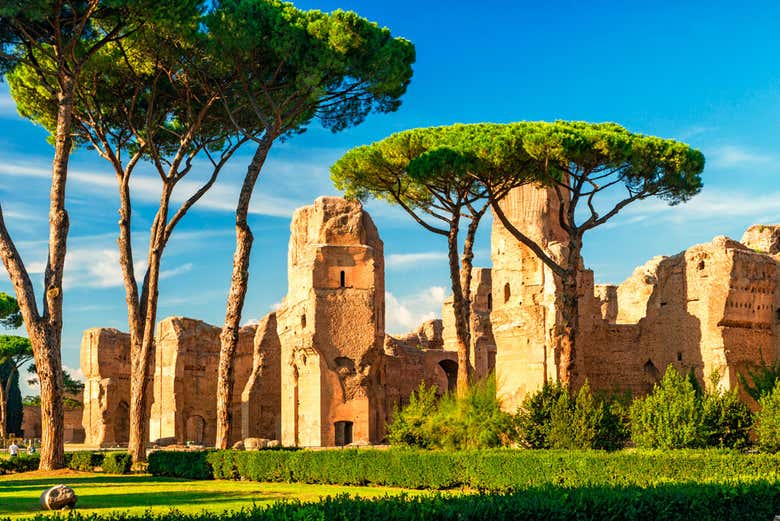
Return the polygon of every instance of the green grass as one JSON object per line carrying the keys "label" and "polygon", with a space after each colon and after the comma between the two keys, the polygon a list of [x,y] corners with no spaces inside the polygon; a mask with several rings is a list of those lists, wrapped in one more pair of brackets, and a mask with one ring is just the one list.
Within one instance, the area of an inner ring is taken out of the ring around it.
{"label": "green grass", "polygon": [[77,510],[83,513],[108,513],[112,511],[124,511],[139,515],[149,510],[156,512],[166,512],[174,508],[185,513],[195,513],[205,510],[215,512],[237,510],[255,505],[265,505],[284,499],[299,499],[303,501],[315,501],[322,497],[346,494],[368,498],[405,493],[422,496],[425,492],[385,487],[371,487],[248,482],[215,480],[195,481],[139,475],[119,476],[74,472],[45,474],[34,472],[9,475],[0,477],[0,518],[6,517],[19,518],[40,512],[39,497],[42,491],[51,486],[62,483],[71,486],[78,496]]}

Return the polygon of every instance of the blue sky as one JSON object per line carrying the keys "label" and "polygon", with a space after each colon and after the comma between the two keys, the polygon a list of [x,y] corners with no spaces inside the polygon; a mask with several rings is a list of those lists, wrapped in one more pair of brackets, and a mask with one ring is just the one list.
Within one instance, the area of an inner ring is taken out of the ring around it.
{"label": "blue sky", "polygon": [[[446,2],[425,0],[384,2],[296,1],[301,8],[352,9],[416,43],[417,59],[413,81],[398,113],[372,116],[364,125],[335,135],[317,128],[275,148],[259,183],[251,220],[256,238],[244,319],[254,321],[267,313],[286,293],[286,255],[291,211],[323,194],[334,194],[327,168],[346,150],[407,128],[463,122],[571,119],[618,122],[633,131],[684,140],[702,150],[707,158],[703,192],[686,205],[670,208],[659,201],[646,201],[629,208],[609,224],[586,236],[584,255],[598,282],[621,282],[636,267],[657,254],[672,254],[721,234],[739,238],[747,225],[780,221],[780,191],[778,177],[780,107],[780,35],[776,28],[780,5],[747,1],[738,9],[730,2],[654,2],[631,8],[612,2]],[[67,199],[72,222],[66,276],[63,360],[77,374],[80,333],[88,327],[108,326],[126,329],[126,312],[116,253],[117,198],[112,173],[92,151],[82,150],[74,155]],[[235,158],[218,188],[182,222],[166,253],[159,316],[185,315],[221,324],[233,250],[232,209],[250,149]],[[52,152],[43,131],[18,117],[5,85],[0,85],[0,197],[10,229],[38,283],[46,253],[48,173]],[[388,330],[393,334],[412,329],[421,319],[437,315],[448,284],[444,240],[427,233],[402,214],[380,203],[368,204],[386,245]],[[137,252],[142,252],[157,192],[153,177],[142,177],[134,185]],[[489,223],[484,223],[478,242],[477,264],[489,265]],[[7,277],[0,267],[0,291],[13,292]]]}

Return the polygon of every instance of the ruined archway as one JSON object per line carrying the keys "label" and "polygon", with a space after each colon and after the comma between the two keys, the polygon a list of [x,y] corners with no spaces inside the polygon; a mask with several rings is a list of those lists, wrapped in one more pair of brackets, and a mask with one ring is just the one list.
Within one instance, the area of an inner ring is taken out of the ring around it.
{"label": "ruined archway", "polygon": [[129,443],[129,407],[128,403],[124,401],[120,401],[115,412],[113,424],[114,436],[114,442],[118,444]]}

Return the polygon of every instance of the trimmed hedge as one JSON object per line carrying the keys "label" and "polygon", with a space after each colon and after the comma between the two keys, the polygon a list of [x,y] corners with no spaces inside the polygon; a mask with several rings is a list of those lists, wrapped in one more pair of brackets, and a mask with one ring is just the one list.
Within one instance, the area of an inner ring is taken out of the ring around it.
{"label": "trimmed hedge", "polygon": [[714,450],[660,451],[624,451],[616,453],[593,451],[537,451],[505,449],[455,452],[393,449],[388,450],[346,449],[314,451],[221,451],[177,452],[159,451],[149,455],[149,472],[156,475],[200,479],[242,479],[266,482],[293,482],[350,485],[374,485],[441,490],[463,487],[487,491],[510,491],[548,485],[571,487],[596,486],[652,486],[660,483],[703,482],[723,482],[739,479],[755,479],[780,480],[780,455],[766,454],[747,454],[731,451]]}
{"label": "trimmed hedge", "polygon": [[71,469],[80,471],[93,472],[96,467],[100,467],[103,465],[104,457],[104,453],[100,452],[82,451],[70,453],[65,453],[65,458],[66,466]]}
{"label": "trimmed hedge", "polygon": [[0,457],[0,475],[37,470],[40,462],[40,457],[37,453],[33,455],[21,454],[14,458],[6,457]]}
{"label": "trimmed hedge", "polygon": [[104,455],[102,466],[104,472],[111,474],[126,474],[130,472],[132,463],[132,458],[130,452],[109,452]]}
{"label": "trimmed hedge", "polygon": [[[703,484],[661,484],[648,488],[636,487],[587,487],[572,489],[562,489],[550,486],[533,488],[514,494],[469,494],[457,496],[436,495],[412,498],[407,496],[363,499],[341,496],[307,504],[296,501],[277,503],[264,508],[254,508],[237,512],[185,514],[174,511],[157,515],[150,514],[134,515],[116,512],[103,516],[96,514],[84,515],[77,511],[68,513],[68,521],[145,521],[270,521],[338,519],[345,520],[385,519],[399,521],[462,521],[481,520],[500,521],[519,520],[562,521],[571,519],[680,521],[695,519],[699,521],[751,521],[771,518],[780,511],[780,490],[774,482],[760,482],[713,485]],[[49,516],[38,514],[34,519],[42,521],[49,520]]]}

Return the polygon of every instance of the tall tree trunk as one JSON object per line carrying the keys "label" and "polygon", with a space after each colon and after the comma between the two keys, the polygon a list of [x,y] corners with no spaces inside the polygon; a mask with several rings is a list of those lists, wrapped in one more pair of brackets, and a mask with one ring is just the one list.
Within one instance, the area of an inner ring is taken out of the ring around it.
{"label": "tall tree trunk", "polygon": [[471,368],[469,358],[469,328],[465,316],[465,301],[461,281],[461,273],[459,265],[458,240],[458,225],[457,216],[454,216],[448,235],[448,253],[451,283],[453,295],[453,312],[455,320],[458,358],[457,391],[458,396],[464,396],[468,391]]}
{"label": "tall tree trunk", "polygon": [[[468,342],[469,361],[473,353],[475,363],[476,361],[476,338],[472,326],[472,301],[471,284],[473,277],[473,260],[474,256],[473,249],[476,234],[480,220],[485,211],[483,208],[482,212],[473,215],[468,227],[464,242],[460,276],[462,290],[464,297],[464,303],[463,308],[464,320],[468,333]],[[476,365],[471,365],[469,369],[474,372],[475,378],[483,375],[476,375]]]}
{"label": "tall tree trunk", "polygon": [[[149,439],[148,388],[155,349],[155,339],[156,319],[159,291],[159,279],[162,256],[165,245],[165,231],[168,218],[170,200],[173,188],[173,184],[164,184],[160,204],[150,235],[148,265],[140,300],[140,312],[136,321],[135,334],[131,328],[131,378],[130,401],[130,428],[128,449],[134,462],[146,461],[146,446]],[[139,336],[139,325],[142,325]]]}
{"label": "tall tree trunk", "polygon": [[567,257],[567,268],[561,277],[562,289],[562,302],[561,311],[563,322],[561,326],[559,342],[561,357],[560,355],[559,378],[562,384],[568,386],[571,392],[575,391],[580,382],[577,367],[576,339],[579,328],[579,309],[578,278],[581,249],[581,240],[575,237],[570,239]]}
{"label": "tall tree trunk", "polygon": [[[3,385],[3,382],[0,382],[0,438],[5,440],[7,436],[7,408],[8,392],[6,389],[10,386],[6,385]],[[12,374],[9,373],[7,382],[11,381]]]}
{"label": "tall tree trunk", "polygon": [[68,73],[63,73],[60,80],[61,90],[58,96],[58,108],[55,147],[50,195],[49,230],[49,255],[44,277],[45,288],[44,299],[44,311],[40,328],[27,328],[34,352],[41,394],[41,420],[42,430],[40,470],[52,470],[64,467],[64,434],[63,379],[61,355],[62,311],[62,284],[69,226],[69,220],[65,205],[65,193],[69,161],[72,145],[72,122],[73,94],[75,87],[75,77]]}
{"label": "tall tree trunk", "polygon": [[236,209],[236,248],[234,253],[231,285],[227,301],[225,322],[220,337],[220,351],[217,386],[217,425],[216,448],[227,449],[231,437],[232,421],[232,400],[234,384],[234,361],[242,312],[249,281],[249,265],[253,240],[253,236],[247,220],[252,195],[257,180],[273,141],[272,134],[266,134],[260,142],[248,167]]}

